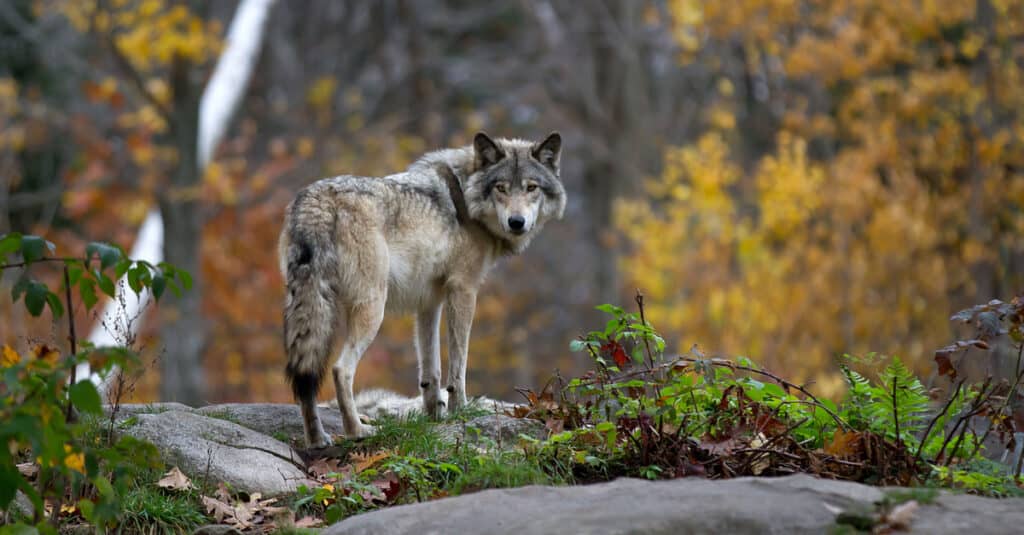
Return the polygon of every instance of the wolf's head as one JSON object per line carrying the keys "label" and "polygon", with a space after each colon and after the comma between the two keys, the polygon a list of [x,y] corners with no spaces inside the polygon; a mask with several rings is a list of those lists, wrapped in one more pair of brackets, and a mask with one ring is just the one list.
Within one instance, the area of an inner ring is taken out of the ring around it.
{"label": "wolf's head", "polygon": [[521,251],[548,219],[562,217],[566,202],[565,191],[559,178],[560,134],[555,131],[538,144],[520,140],[492,139],[481,131],[474,138],[474,171],[466,180],[464,186],[466,203],[470,217],[482,224],[493,234],[506,240],[515,252]]}

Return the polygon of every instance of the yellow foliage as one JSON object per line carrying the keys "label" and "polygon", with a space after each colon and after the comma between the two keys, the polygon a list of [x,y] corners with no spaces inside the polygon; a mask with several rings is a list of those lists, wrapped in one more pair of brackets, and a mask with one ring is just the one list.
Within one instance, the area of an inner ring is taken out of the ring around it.
{"label": "yellow foliage", "polygon": [[[745,133],[725,119],[726,110],[742,108],[744,91],[732,91],[732,83],[747,83],[732,71],[711,63],[712,74],[720,77],[715,104],[703,111],[705,123],[718,130],[687,146],[666,150],[663,174],[648,184],[646,198],[621,201],[616,210],[617,224],[631,242],[631,252],[622,262],[630,287],[640,287],[649,295],[651,320],[683,349],[697,342],[717,353],[749,355],[797,380],[815,380],[824,392],[840,387],[830,362],[835,354],[877,351],[901,355],[922,371],[929,368],[931,353],[951,336],[948,315],[956,307],[1001,296],[976,294],[978,266],[993,265],[989,278],[1003,293],[1019,289],[1024,281],[1004,260],[1024,254],[1024,129],[1020,126],[1024,100],[1020,40],[1024,37],[1023,0],[992,1],[997,16],[990,22],[979,22],[976,2],[831,0],[809,4],[795,0],[741,0],[715,3],[678,0],[668,3],[675,36],[690,62],[702,50],[723,50],[742,43],[746,68],[783,79],[771,97],[782,111],[774,150],[741,168],[741,156],[724,141]],[[800,79],[828,92],[827,114],[812,107],[813,93],[802,92]],[[827,150],[810,151],[811,141]]]}
{"label": "yellow foliage", "polygon": [[176,57],[198,64],[210,61],[218,55],[222,46],[221,25],[217,20],[205,20],[192,13],[182,3],[171,6],[164,0],[143,0],[131,2],[98,3],[94,0],[57,0],[56,7],[76,29],[83,32],[96,31],[111,35],[116,45],[134,67],[143,71],[167,65]]}
{"label": "yellow foliage", "polygon": [[4,344],[0,353],[0,368],[4,368],[16,365],[21,361],[21,356],[12,348],[8,345]]}
{"label": "yellow foliage", "polygon": [[64,444],[64,448],[66,455],[64,461],[64,465],[70,469],[78,472],[85,475],[85,467],[84,454],[80,452],[73,452],[71,445]]}

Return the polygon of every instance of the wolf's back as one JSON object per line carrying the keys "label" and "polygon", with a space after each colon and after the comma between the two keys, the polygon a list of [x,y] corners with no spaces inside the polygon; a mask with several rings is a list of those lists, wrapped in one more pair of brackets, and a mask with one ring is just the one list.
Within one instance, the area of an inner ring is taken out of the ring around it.
{"label": "wolf's back", "polygon": [[288,207],[280,247],[281,261],[286,281],[286,292],[284,310],[284,344],[288,359],[286,375],[297,398],[315,397],[329,362],[337,319],[337,295],[339,288],[338,253],[336,242],[336,211],[329,197],[318,195],[315,187],[310,187],[300,192]]}

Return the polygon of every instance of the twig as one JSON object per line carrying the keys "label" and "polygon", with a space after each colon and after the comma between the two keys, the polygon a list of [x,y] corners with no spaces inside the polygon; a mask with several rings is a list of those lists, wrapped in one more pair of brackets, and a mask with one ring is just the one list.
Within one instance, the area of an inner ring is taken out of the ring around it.
{"label": "twig", "polygon": [[82,262],[83,258],[61,257],[45,257],[30,261],[25,261],[0,265],[0,270],[28,266],[35,263],[50,262]]}
{"label": "twig", "polygon": [[961,378],[958,382],[954,391],[943,407],[931,420],[928,425],[922,438],[915,456],[915,462],[919,462],[923,448],[929,437],[934,426],[941,417],[948,412],[949,408],[958,395],[965,381],[965,378]]}
{"label": "twig", "polygon": [[892,404],[894,421],[896,440],[897,445],[901,443],[898,408],[897,395],[898,377],[895,373],[893,377],[892,394]]}
{"label": "twig", "polygon": [[[74,363],[71,368],[70,385],[76,384],[77,365],[74,361],[77,354],[77,341],[72,304],[71,298],[70,279],[67,265],[65,264],[63,268],[63,274],[65,289],[66,311],[69,327],[70,357]],[[69,397],[66,410],[66,417],[67,421],[71,421],[73,413],[73,406]]]}
{"label": "twig", "polygon": [[[636,293],[635,300],[638,306],[638,309],[641,321],[645,328],[650,328],[645,318],[644,303],[644,297],[639,288],[637,288]],[[645,332],[643,339],[648,359],[648,369],[653,371],[654,365],[654,358],[649,343],[648,335]]]}

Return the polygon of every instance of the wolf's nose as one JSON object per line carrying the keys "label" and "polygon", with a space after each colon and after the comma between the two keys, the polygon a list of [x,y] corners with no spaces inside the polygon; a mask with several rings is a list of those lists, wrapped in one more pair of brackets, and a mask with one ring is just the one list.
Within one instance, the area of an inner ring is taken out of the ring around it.
{"label": "wolf's nose", "polygon": [[519,231],[523,229],[525,225],[525,218],[521,216],[515,215],[508,218],[508,225],[511,230],[515,231]]}

